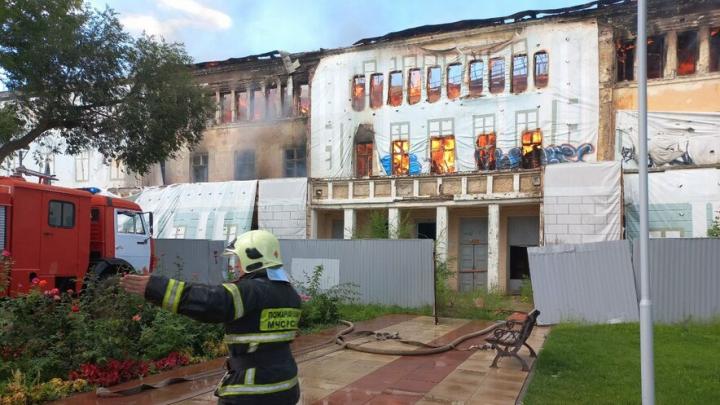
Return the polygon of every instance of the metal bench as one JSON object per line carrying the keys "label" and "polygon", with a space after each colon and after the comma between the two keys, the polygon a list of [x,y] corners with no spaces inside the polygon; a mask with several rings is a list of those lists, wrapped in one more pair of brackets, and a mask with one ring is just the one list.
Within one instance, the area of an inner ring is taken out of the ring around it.
{"label": "metal bench", "polygon": [[526,321],[521,322],[514,320],[508,320],[503,327],[498,328],[494,330],[493,335],[485,339],[497,353],[491,366],[496,369],[498,360],[502,357],[514,357],[521,363],[523,372],[529,370],[527,363],[518,355],[518,351],[524,346],[529,349],[531,357],[537,357],[535,351],[530,347],[526,341],[531,334],[540,313],[536,308],[527,315]]}

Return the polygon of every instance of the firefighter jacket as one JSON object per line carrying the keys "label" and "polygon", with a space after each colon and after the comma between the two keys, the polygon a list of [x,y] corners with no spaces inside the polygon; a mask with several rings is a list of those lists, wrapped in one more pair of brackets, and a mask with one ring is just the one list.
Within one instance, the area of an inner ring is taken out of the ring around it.
{"label": "firefighter jacket", "polygon": [[184,282],[159,276],[152,276],[145,291],[145,299],[170,311],[181,314],[202,322],[225,324],[225,342],[229,348],[228,370],[215,393],[222,399],[252,402],[251,398],[267,400],[266,404],[279,403],[272,398],[287,398],[290,389],[299,393],[296,364],[289,345],[296,335],[300,316],[301,299],[290,283],[268,280],[266,271],[262,270],[255,273],[247,274],[238,281],[215,286]]}

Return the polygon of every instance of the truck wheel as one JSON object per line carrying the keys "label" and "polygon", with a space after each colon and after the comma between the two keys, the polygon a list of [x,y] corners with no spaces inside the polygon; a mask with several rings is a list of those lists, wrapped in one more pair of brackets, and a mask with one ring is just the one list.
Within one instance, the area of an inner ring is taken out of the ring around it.
{"label": "truck wheel", "polygon": [[86,291],[89,286],[94,284],[94,290],[105,291],[114,281],[115,283],[114,277],[125,273],[133,271],[133,267],[128,263],[121,260],[111,262],[107,261],[101,261],[95,264],[87,273],[85,279],[83,290]]}

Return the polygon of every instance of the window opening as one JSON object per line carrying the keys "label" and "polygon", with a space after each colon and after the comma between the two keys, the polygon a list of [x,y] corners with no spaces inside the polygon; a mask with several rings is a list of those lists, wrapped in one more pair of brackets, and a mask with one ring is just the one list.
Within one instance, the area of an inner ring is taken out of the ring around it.
{"label": "window opening", "polygon": [[235,180],[250,180],[256,178],[256,171],[255,150],[245,150],[236,152],[235,157]]}
{"label": "window opening", "polygon": [[402,103],[403,91],[403,87],[402,72],[399,71],[389,72],[389,85],[388,100],[388,104],[392,106],[400,106]]}
{"label": "window opening", "polygon": [[505,88],[505,60],[501,57],[490,59],[490,93],[502,93]]}
{"label": "window opening", "polygon": [[462,68],[460,64],[452,64],[447,67],[447,95],[448,99],[455,99],[459,97],[461,90],[462,72]]}
{"label": "window opening", "polygon": [[543,88],[547,86],[549,79],[549,57],[547,51],[539,51],[534,54],[534,82],[536,88]]}
{"label": "window opening", "polygon": [[512,79],[512,83],[511,85],[513,93],[521,93],[527,89],[527,79],[528,75],[527,58],[526,54],[513,55],[512,70],[513,68]]}
{"label": "window opening", "polygon": [[144,235],[145,233],[144,224],[143,226],[142,218],[134,212],[121,211],[117,213],[117,232],[127,234],[139,234]]}
{"label": "window opening", "polygon": [[266,102],[265,95],[261,89],[256,89],[253,93],[252,108],[253,106],[253,120],[263,120],[266,115]]}
{"label": "window opening", "polygon": [[677,38],[677,60],[678,64],[677,71],[678,75],[688,75],[696,73],[696,65],[698,57],[698,35],[697,31],[685,31],[687,32],[678,33]]}
{"label": "window opening", "polygon": [[244,121],[248,120],[248,95],[247,91],[242,91],[237,93],[237,101],[236,106],[237,110],[236,115],[236,119],[239,121]]}
{"label": "window opening", "polygon": [[228,123],[232,122],[232,93],[222,93],[220,99],[221,107],[220,105],[221,111],[221,123]]}
{"label": "window opening", "polygon": [[658,35],[647,38],[647,79],[654,79],[663,77],[665,54],[665,39],[663,35]]}
{"label": "window opening", "polygon": [[482,93],[483,82],[484,68],[484,62],[481,60],[478,60],[470,62],[469,67],[469,94],[472,96],[480,96]]}
{"label": "window opening", "polygon": [[417,68],[409,69],[408,76],[408,104],[412,105],[416,104],[420,101],[421,97],[421,70]]}
{"label": "window opening", "polygon": [[428,122],[431,147],[431,172],[437,174],[453,173],[456,171],[455,164],[455,140],[453,128],[453,119],[444,119],[442,120],[432,120]]}
{"label": "window opening", "polygon": [[720,27],[710,28],[710,45],[709,43],[710,51],[709,71],[714,72],[720,71]]}
{"label": "window opening", "polygon": [[409,140],[393,140],[392,143],[392,175],[407,175],[409,172]]}
{"label": "window opening", "polygon": [[208,153],[200,153],[192,155],[192,182],[208,182]]}
{"label": "window opening", "polygon": [[298,106],[298,110],[300,115],[305,115],[309,114],[310,108],[310,90],[308,84],[301,84],[300,87],[299,101]]}
{"label": "window opening", "polygon": [[428,68],[427,73],[427,100],[429,103],[433,103],[439,100],[441,95],[441,89],[442,79],[441,68],[437,66],[433,66]]}
{"label": "window opening", "polygon": [[356,176],[361,177],[372,176],[373,151],[373,142],[363,142],[355,144],[356,170]]}
{"label": "window opening", "polygon": [[496,147],[496,136],[494,122],[494,115],[485,115],[483,116],[475,116],[473,120],[474,133],[477,137],[475,141],[475,148],[476,166],[478,170],[496,170],[496,159],[495,155]]}
{"label": "window opening", "polygon": [[280,117],[280,111],[278,111],[278,106],[280,99],[280,95],[279,90],[276,86],[271,88],[267,89],[267,113],[266,115],[268,119],[275,119]]}
{"label": "window opening", "polygon": [[285,177],[306,177],[306,154],[305,148],[303,145],[302,147],[292,148],[285,150]]}
{"label": "window opening", "polygon": [[89,151],[86,150],[81,152],[75,156],[75,163],[76,181],[89,181]]}
{"label": "window opening", "polygon": [[541,167],[542,151],[542,132],[539,128],[534,130],[527,130],[522,133],[522,167],[526,169],[531,169]]}
{"label": "window opening", "polygon": [[626,40],[616,42],[616,51],[617,73],[617,81],[630,81],[634,80],[635,43],[635,41],[626,39]]}
{"label": "window opening", "polygon": [[51,200],[48,206],[49,211],[48,214],[48,224],[50,227],[65,228],[74,228],[75,212],[75,205],[72,203],[63,201]]}
{"label": "window opening", "polygon": [[356,111],[362,111],[365,106],[365,75],[357,75],[353,77],[352,96],[352,108]]}
{"label": "window opening", "polygon": [[382,73],[378,73],[370,75],[370,108],[375,109],[380,108],[383,104],[383,86],[384,78]]}

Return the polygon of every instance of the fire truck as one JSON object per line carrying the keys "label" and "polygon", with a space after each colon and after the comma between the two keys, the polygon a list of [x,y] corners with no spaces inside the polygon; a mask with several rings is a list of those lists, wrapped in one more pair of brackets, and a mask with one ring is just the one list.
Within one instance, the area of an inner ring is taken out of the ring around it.
{"label": "fire truck", "polygon": [[[46,281],[48,288],[56,287],[62,291],[70,289],[79,292],[88,276],[94,275],[101,279],[122,272],[152,270],[152,213],[143,213],[138,205],[130,201],[98,194],[99,189],[76,189],[60,187],[47,184],[52,177],[25,169],[17,171],[10,177],[0,177],[0,247],[4,252],[5,260],[11,260],[9,285],[5,292],[0,294],[13,296],[30,290],[34,278]],[[40,180],[36,183],[25,180],[22,174],[37,176]],[[5,265],[0,271],[5,271]]]}

